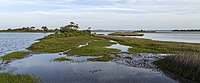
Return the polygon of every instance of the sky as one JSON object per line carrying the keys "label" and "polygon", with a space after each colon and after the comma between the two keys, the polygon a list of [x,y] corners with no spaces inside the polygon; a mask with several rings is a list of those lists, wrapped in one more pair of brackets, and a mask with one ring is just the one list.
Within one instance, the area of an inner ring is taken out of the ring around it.
{"label": "sky", "polygon": [[52,29],[58,28],[65,25],[69,24],[70,21],[74,21],[80,25],[81,29],[87,29],[88,27],[92,27],[92,29],[121,30],[159,30],[182,29],[200,29],[200,0],[0,0],[0,29],[15,28],[30,26],[34,26],[39,29],[42,26],[46,26]]}

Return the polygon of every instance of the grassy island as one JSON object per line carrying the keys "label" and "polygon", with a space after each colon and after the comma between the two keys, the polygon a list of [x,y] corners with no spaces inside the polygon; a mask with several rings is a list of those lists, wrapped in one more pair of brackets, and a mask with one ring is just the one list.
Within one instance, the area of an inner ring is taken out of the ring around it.
{"label": "grassy island", "polygon": [[[77,28],[77,25],[71,24],[64,27],[61,27],[60,32],[61,33],[53,34],[52,34],[44,38],[42,38],[40,42],[35,43],[31,45],[28,49],[34,52],[51,52],[49,53],[63,52],[69,50],[69,51],[64,54],[73,55],[90,56],[98,56],[105,55],[113,53],[120,53],[120,50],[110,48],[106,48],[106,46],[110,46],[114,44],[116,44],[109,41],[109,40],[96,37],[95,37],[92,35],[90,30],[78,30],[73,28]],[[87,44],[85,43],[90,43],[86,46],[80,47],[77,46]],[[75,27],[72,27],[73,26]]]}
{"label": "grassy island", "polygon": [[114,58],[110,56],[104,56],[97,58],[93,58],[87,59],[90,61],[98,61],[105,62],[113,60]]}
{"label": "grassy island", "polygon": [[78,47],[80,44],[84,44],[93,40],[95,40],[97,39],[91,36],[73,36],[71,37],[67,37],[59,38],[61,37],[55,38],[45,38],[43,39],[39,42],[32,44],[28,49],[33,51],[34,52],[51,52],[49,53],[63,52],[70,49]]}
{"label": "grassy island", "polygon": [[133,32],[116,32],[114,33],[109,34],[107,35],[120,36],[144,36],[144,34]]}
{"label": "grassy island", "polygon": [[1,57],[1,58],[3,61],[7,61],[15,59],[20,59],[24,58],[28,53],[29,55],[29,52],[15,52],[8,54]]}
{"label": "grassy island", "polygon": [[70,61],[71,59],[64,57],[60,57],[62,58],[57,58],[53,60],[56,61],[61,62],[64,61]]}

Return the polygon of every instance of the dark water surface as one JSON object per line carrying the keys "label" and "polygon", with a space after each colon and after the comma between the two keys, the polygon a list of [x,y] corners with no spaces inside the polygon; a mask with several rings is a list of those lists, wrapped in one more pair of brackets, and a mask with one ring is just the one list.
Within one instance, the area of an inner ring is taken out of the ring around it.
{"label": "dark water surface", "polygon": [[10,72],[16,74],[32,74],[39,77],[41,79],[42,83],[174,83],[178,82],[174,80],[157,71],[153,71],[152,69],[139,68],[128,66],[118,64],[114,62],[92,62],[86,61],[79,57],[77,57],[76,61],[56,62],[52,60],[56,58],[65,56],[66,55],[61,55],[58,53],[54,53],[56,54],[32,54],[32,56],[31,57],[20,60],[10,63],[7,69],[7,72]]}

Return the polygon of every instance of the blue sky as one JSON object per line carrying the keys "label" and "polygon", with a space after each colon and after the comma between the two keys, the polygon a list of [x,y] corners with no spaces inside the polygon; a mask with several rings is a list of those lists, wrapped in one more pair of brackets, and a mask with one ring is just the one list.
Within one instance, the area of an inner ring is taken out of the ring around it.
{"label": "blue sky", "polygon": [[82,29],[86,29],[88,27],[92,27],[92,29],[109,29],[111,30],[116,29],[135,30],[146,29],[150,30],[155,29],[162,29],[166,30],[171,29],[200,29],[200,0],[0,0],[0,29],[14,28],[26,26],[35,26],[39,28],[44,25],[50,28],[58,28],[61,26],[67,25],[70,21],[75,21],[80,25]]}

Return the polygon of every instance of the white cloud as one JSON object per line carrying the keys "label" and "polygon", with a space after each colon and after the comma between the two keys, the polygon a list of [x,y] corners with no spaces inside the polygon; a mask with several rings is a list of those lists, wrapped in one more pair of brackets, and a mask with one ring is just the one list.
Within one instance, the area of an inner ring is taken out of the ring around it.
{"label": "white cloud", "polygon": [[[200,16],[199,17],[200,11],[199,13],[200,8],[199,3],[200,5],[200,0],[83,0],[27,0],[0,0],[0,10],[1,8],[0,15],[1,27],[11,27],[30,26],[34,25],[37,26],[48,25],[52,27],[59,27],[67,23],[65,21],[76,21],[84,27],[90,26],[96,27],[96,29],[107,27],[111,29],[120,29],[122,26],[126,29],[132,29],[132,27],[136,27],[133,29],[139,29],[142,27],[146,29],[154,29],[156,26],[158,29],[162,29],[157,27],[173,27],[182,28],[195,27],[199,26]],[[161,28],[164,29],[166,28]]]}

